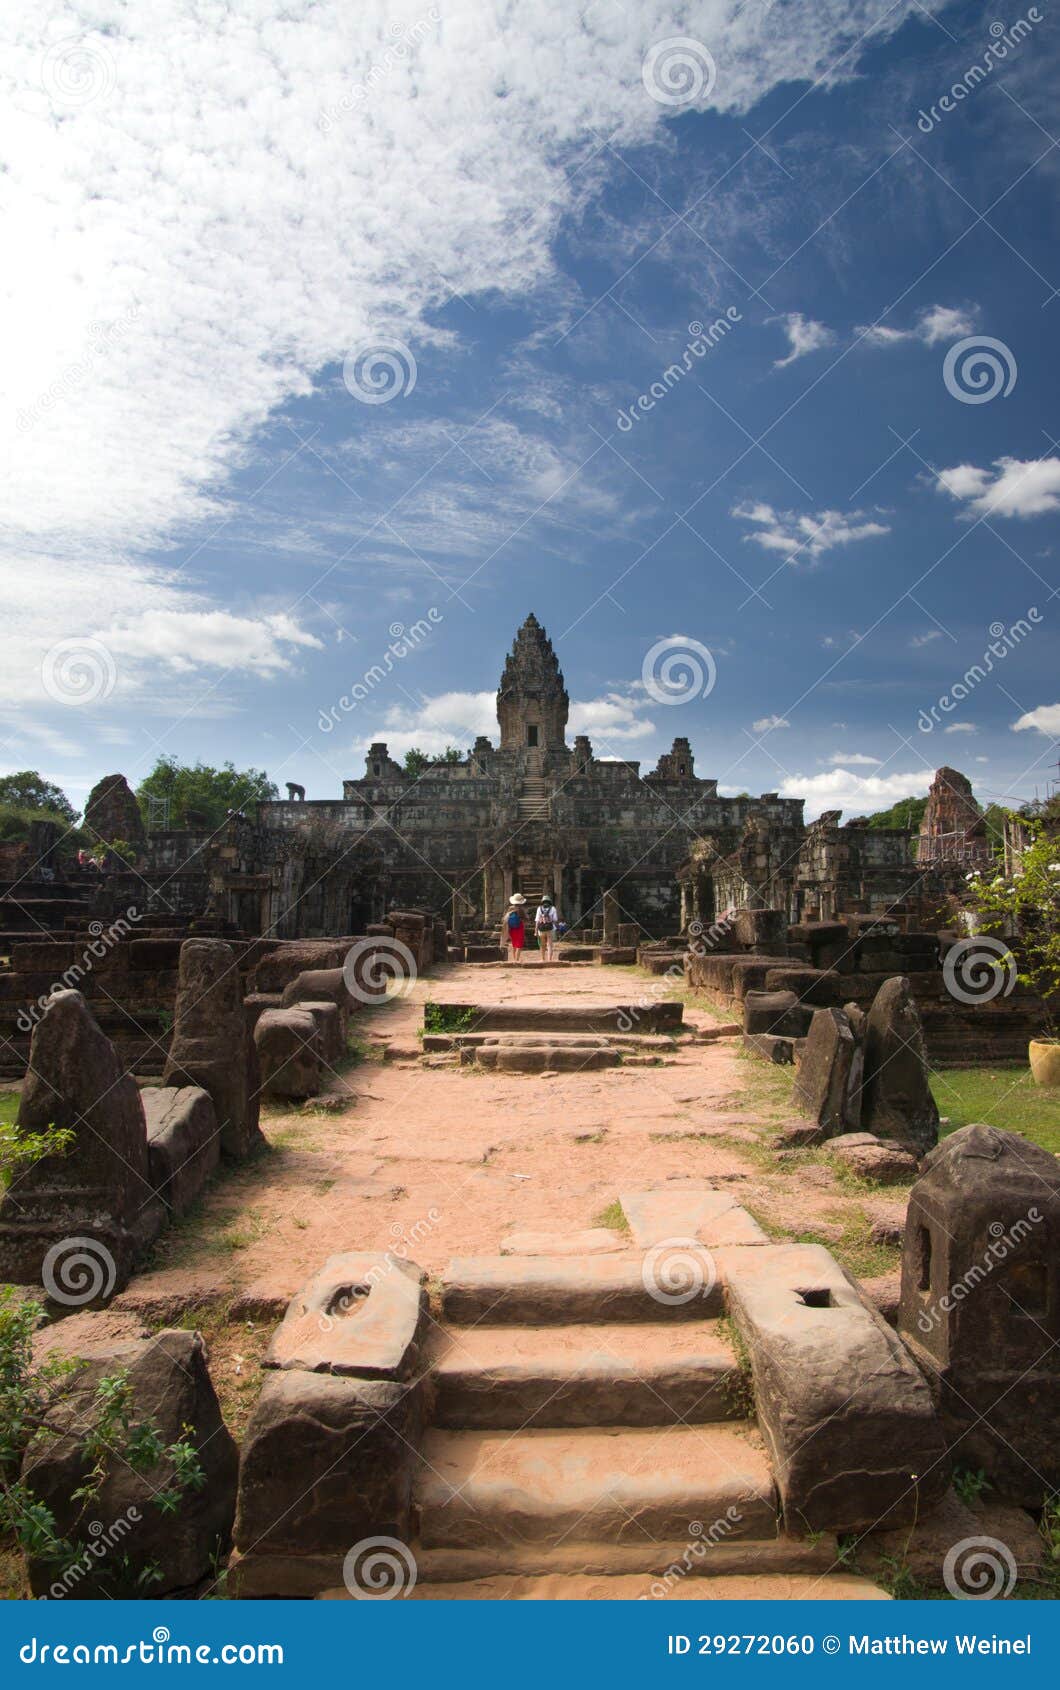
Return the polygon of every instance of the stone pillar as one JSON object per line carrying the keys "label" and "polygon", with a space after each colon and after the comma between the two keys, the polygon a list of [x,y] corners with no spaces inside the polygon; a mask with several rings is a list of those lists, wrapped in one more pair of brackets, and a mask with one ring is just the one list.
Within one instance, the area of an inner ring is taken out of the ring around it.
{"label": "stone pillar", "polygon": [[623,918],[617,897],[613,891],[605,890],[603,894],[603,940],[605,945],[614,945],[616,941],[617,928]]}
{"label": "stone pillar", "polygon": [[1055,1434],[1060,1405],[1060,1355],[1056,1341],[1060,1326],[1060,1169],[1054,1156],[1015,1133],[971,1123],[948,1136],[925,1160],[921,1176],[911,1191],[904,1233],[899,1332],[930,1382],[953,1458],[965,1469],[987,1473],[991,1498],[1037,1509],[1060,1485],[1060,1445]]}

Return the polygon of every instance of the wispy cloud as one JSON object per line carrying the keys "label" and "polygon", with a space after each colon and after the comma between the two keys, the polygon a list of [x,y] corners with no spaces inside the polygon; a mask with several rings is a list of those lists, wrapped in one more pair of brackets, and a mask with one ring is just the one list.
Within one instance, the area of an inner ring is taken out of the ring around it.
{"label": "wispy cloud", "polygon": [[752,731],[756,733],[764,733],[777,730],[790,728],[790,722],[783,717],[776,714],[756,719],[752,724]]}
{"label": "wispy cloud", "polygon": [[752,525],[752,531],[742,537],[770,550],[786,554],[788,561],[794,561],[801,553],[814,560],[830,550],[887,534],[891,530],[860,510],[846,512],[825,510],[815,514],[777,510],[767,502],[737,504],[730,512],[734,518]]}
{"label": "wispy cloud", "polygon": [[934,305],[922,311],[911,327],[901,329],[882,324],[859,327],[855,332],[865,346],[885,347],[912,341],[918,341],[929,346],[953,340],[969,334],[975,328],[979,313],[979,307],[962,308]]}
{"label": "wispy cloud", "polygon": [[835,339],[834,332],[822,323],[806,317],[801,312],[793,312],[772,320],[779,322],[788,338],[789,352],[786,357],[774,361],[774,368],[783,368],[804,356],[832,344]]}

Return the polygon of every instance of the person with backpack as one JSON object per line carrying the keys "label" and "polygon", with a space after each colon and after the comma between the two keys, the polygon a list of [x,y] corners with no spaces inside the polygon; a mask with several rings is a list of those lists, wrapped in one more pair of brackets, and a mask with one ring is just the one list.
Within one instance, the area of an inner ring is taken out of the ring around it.
{"label": "person with backpack", "polygon": [[510,899],[511,907],[506,917],[506,928],[510,960],[520,964],[524,952],[526,932],[523,907],[527,901],[522,893],[516,893]]}
{"label": "person with backpack", "polygon": [[557,929],[560,924],[559,915],[547,892],[542,894],[542,900],[535,914],[535,931],[537,936],[542,962],[550,962],[554,960],[554,945]]}

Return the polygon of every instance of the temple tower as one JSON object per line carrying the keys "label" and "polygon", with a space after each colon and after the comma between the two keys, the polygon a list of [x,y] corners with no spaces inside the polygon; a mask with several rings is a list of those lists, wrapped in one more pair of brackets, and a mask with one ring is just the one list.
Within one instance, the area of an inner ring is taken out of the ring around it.
{"label": "temple tower", "polygon": [[497,696],[497,712],[501,733],[500,747],[501,751],[564,750],[569,699],[551,642],[532,612],[517,633],[513,647],[506,662]]}

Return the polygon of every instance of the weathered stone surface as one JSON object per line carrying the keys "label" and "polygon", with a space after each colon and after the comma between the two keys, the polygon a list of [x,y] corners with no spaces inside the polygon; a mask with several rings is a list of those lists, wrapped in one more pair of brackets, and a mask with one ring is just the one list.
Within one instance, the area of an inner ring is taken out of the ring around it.
{"label": "weathered stone surface", "polygon": [[271,1342],[263,1364],[267,1368],[291,1369],[382,1379],[405,1379],[415,1371],[427,1318],[426,1276],[418,1267],[391,1254],[353,1252],[331,1256],[317,1275],[293,1299]]}
{"label": "weathered stone surface", "polygon": [[145,829],[139,806],[123,774],[106,775],[93,787],[87,799],[82,826],[92,835],[94,841],[102,841],[108,844],[121,841],[139,845],[145,841]]}
{"label": "weathered stone surface", "polygon": [[793,1065],[795,1058],[795,1040],[765,1033],[743,1034],[743,1047],[752,1053],[776,1065]]}
{"label": "weathered stone surface", "polygon": [[291,1549],[301,1556],[332,1552],[331,1582],[349,1550],[362,1539],[384,1535],[410,1542],[409,1506],[423,1416],[422,1387],[385,1380],[366,1380],[291,1369],[269,1371],[242,1444],[235,1539],[240,1558],[233,1573],[236,1594],[242,1594],[252,1576],[255,1595],[288,1595],[286,1584],[270,1585],[270,1578],[283,1579],[279,1564],[270,1567],[270,1558]]}
{"label": "weathered stone surface", "polygon": [[591,1228],[564,1234],[525,1231],[512,1233],[500,1241],[500,1254],[520,1256],[577,1256],[614,1253],[628,1248],[627,1242],[619,1233],[608,1228]]}
{"label": "weathered stone surface", "polygon": [[895,1525],[911,1520],[946,1489],[948,1472],[943,1435],[926,1382],[903,1345],[823,1246],[776,1245],[718,1252],[727,1287],[728,1306],[751,1356],[758,1421],[770,1448],[786,1524],[790,1530],[858,1530],[886,1518]]}
{"label": "weathered stone surface", "polygon": [[126,1282],[136,1258],[156,1236],[165,1218],[150,1173],[144,1112],[136,1082],[122,1071],[112,1044],[101,1032],[79,991],[55,992],[33,1034],[29,1067],[19,1104],[18,1124],[27,1133],[43,1133],[51,1126],[72,1131],[74,1140],[68,1152],[38,1161],[16,1177],[0,1203],[0,1279],[41,1285],[58,1301],[76,1305],[105,1300]]}
{"label": "weathered stone surface", "polygon": [[604,1043],[589,1046],[568,1044],[544,1039],[538,1042],[513,1039],[510,1044],[500,1037],[471,1048],[467,1053],[482,1067],[505,1072],[588,1072],[619,1065],[622,1059],[620,1051]]}
{"label": "weathered stone surface", "polygon": [[332,1001],[342,1012],[344,1017],[359,1007],[357,1001],[349,991],[342,968],[302,970],[284,987],[281,998],[281,1007],[289,1007],[304,1001]]}
{"label": "weathered stone surface", "polygon": [[254,1030],[254,1041],[257,1051],[262,1095],[282,1099],[300,1099],[316,1095],[321,1085],[321,1057],[319,1036],[313,1016],[305,1009],[300,1007],[266,1011],[259,1017]]}
{"label": "weathered stone surface", "polygon": [[842,988],[842,983],[839,974],[829,970],[785,966],[770,968],[765,977],[765,987],[768,992],[792,991],[800,1004],[815,1007],[834,1007],[839,1005]]}
{"label": "weathered stone surface", "polygon": [[[73,1597],[173,1595],[189,1592],[224,1560],[235,1507],[237,1450],[223,1421],[208,1370],[205,1346],[199,1333],[170,1329],[147,1340],[122,1343],[86,1354],[84,1367],[73,1375],[68,1401],[73,1433],[51,1441],[28,1456],[23,1475],[32,1493],[55,1512],[60,1533],[91,1545],[90,1520],[113,1530],[115,1522],[127,1521],[129,1530],[120,1532],[113,1554],[91,1560],[91,1570],[63,1593]],[[100,1380],[124,1368],[133,1391],[133,1424],[153,1419],[166,1445],[185,1438],[195,1446],[206,1483],[199,1489],[185,1488],[174,1512],[163,1512],[154,1500],[173,1478],[169,1462],[139,1475],[121,1458],[106,1459],[102,1487],[88,1508],[72,1494],[87,1477],[81,1435],[93,1421],[92,1400]],[[48,1595],[57,1576],[55,1563],[29,1561],[31,1586],[36,1596]],[[153,1563],[162,1575],[145,1589],[136,1586],[137,1572]],[[129,1572],[123,1573],[120,1558],[128,1556]]]}
{"label": "weathered stone surface", "polygon": [[189,1210],[218,1164],[220,1155],[220,1137],[214,1106],[209,1094],[200,1087],[148,1087],[141,1090],[141,1097],[146,1123],[150,1177],[171,1219]]}
{"label": "weathered stone surface", "polygon": [[[629,1250],[620,1254],[577,1257],[468,1257],[451,1260],[441,1278],[444,1318],[458,1324],[471,1324],[488,1319],[493,1324],[549,1325],[616,1320],[653,1320],[662,1306],[650,1267],[646,1276],[643,1253]],[[700,1292],[682,1303],[665,1305],[668,1318],[704,1319],[725,1312],[721,1286],[708,1274],[702,1278]]]}
{"label": "weathered stone surface", "polygon": [[872,1304],[891,1327],[897,1328],[900,1302],[900,1272],[896,1270],[894,1272],[860,1279],[859,1282],[862,1293]]}
{"label": "weathered stone surface", "polygon": [[857,1129],[860,1117],[861,1055],[845,1015],[838,1009],[824,1008],[816,1011],[803,1047],[792,1092],[794,1103],[816,1122],[824,1139]]}
{"label": "weathered stone surface", "polygon": [[921,1156],[938,1142],[939,1112],[930,1088],[922,1025],[908,979],[900,975],[885,982],[877,994],[866,1020],[861,1124],[880,1137],[899,1140]]}
{"label": "weathered stone surface", "polygon": [[829,1152],[837,1156],[860,1177],[882,1183],[888,1183],[914,1179],[918,1171],[918,1159],[906,1148],[894,1141],[883,1141],[871,1133],[857,1132],[837,1136],[828,1142]]}
{"label": "weathered stone surface", "polygon": [[1019,1135],[973,1123],[948,1136],[928,1157],[910,1196],[902,1261],[901,1335],[930,1380],[954,1456],[962,1466],[988,1473],[993,1497],[1035,1508],[1060,1487],[1060,1449],[1055,1430],[1060,1414],[1060,1355],[1056,1343],[1056,1312],[1060,1305],[1060,1164],[1054,1156]]}
{"label": "weathered stone surface", "polygon": [[677,1181],[665,1186],[643,1191],[622,1191],[619,1199],[637,1249],[648,1250],[662,1243],[677,1240],[696,1241],[708,1249],[722,1245],[766,1243],[766,1235],[754,1220],[729,1192]]}
{"label": "weathered stone surface", "polygon": [[[979,1499],[973,1507],[962,1503],[951,1488],[937,1505],[911,1527],[868,1532],[859,1541],[855,1557],[860,1570],[870,1575],[887,1575],[899,1563],[920,1583],[932,1589],[946,1589],[944,1574],[947,1557],[956,1546],[966,1541],[974,1547],[988,1537],[1004,1545],[1011,1555],[1019,1582],[1041,1575],[1045,1553],[1045,1544],[1032,1516],[1024,1510]],[[962,1577],[962,1558],[957,1557],[953,1569],[957,1589],[967,1595],[997,1596],[1004,1593],[1008,1570],[999,1558],[1000,1589],[993,1589],[994,1575],[989,1565],[969,1566],[973,1578]]]}
{"label": "weathered stone surface", "polygon": [[243,1160],[263,1143],[259,1128],[259,1079],[254,1040],[247,1034],[238,969],[231,947],[222,940],[197,938],[182,943],[172,1042],[163,1075],[164,1086],[202,1086],[212,1097],[218,1123],[222,1153],[232,1160]]}
{"label": "weathered stone surface", "polygon": [[776,991],[752,991],[747,993],[744,999],[743,1031],[747,1034],[771,1034],[789,1039],[802,1038],[808,1033],[814,1009],[802,1004],[794,990]]}
{"label": "weathered stone surface", "polygon": [[331,1069],[346,1057],[345,1021],[338,1005],[330,1001],[301,1000],[296,1006],[312,1016],[318,1035],[321,1062]]}

